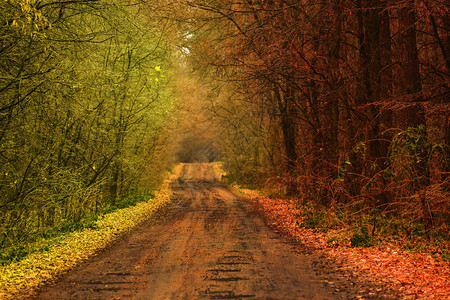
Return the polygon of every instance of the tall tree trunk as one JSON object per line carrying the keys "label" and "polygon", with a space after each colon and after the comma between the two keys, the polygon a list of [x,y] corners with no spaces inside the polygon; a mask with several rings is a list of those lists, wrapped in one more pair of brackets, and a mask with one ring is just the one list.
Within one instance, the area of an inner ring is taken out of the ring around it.
{"label": "tall tree trunk", "polygon": [[419,68],[419,63],[417,47],[417,42],[415,25],[416,21],[416,15],[413,7],[406,6],[399,9],[398,18],[399,16],[399,33],[398,37],[399,41],[399,60],[401,71],[401,75],[400,94],[406,95],[407,94],[415,96],[413,101],[417,101],[417,93],[421,92],[422,89]]}
{"label": "tall tree trunk", "polygon": [[367,127],[368,151],[371,159],[375,161],[381,160],[386,157],[386,153],[380,142],[380,118],[381,82],[381,74],[382,68],[380,47],[381,49],[380,34],[381,23],[380,14],[381,1],[359,0],[358,7],[360,59],[360,80],[358,98],[358,105],[366,118],[364,121]]}
{"label": "tall tree trunk", "polygon": [[[380,10],[381,8],[380,21],[380,62],[381,64],[380,100],[387,104],[392,101],[393,89],[393,80],[392,57],[392,41],[390,25],[390,14],[385,0],[382,0]],[[380,136],[381,138],[379,144],[381,156],[383,156],[380,161],[381,167],[384,167],[386,160],[384,159],[387,155],[390,144],[390,140],[392,139],[391,133],[386,130],[392,128],[392,113],[391,108],[383,107],[380,112]]]}
{"label": "tall tree trunk", "polygon": [[328,114],[328,123],[330,135],[326,151],[328,154],[331,165],[337,165],[339,154],[338,152],[339,148],[339,141],[338,137],[339,131],[339,116],[340,112],[339,109],[341,94],[340,96],[341,82],[340,56],[342,33],[343,19],[341,3],[341,0],[334,0],[331,9],[332,20],[333,26],[333,30],[329,47],[330,50],[328,54],[329,58],[329,84],[330,92],[326,107],[326,111]]}
{"label": "tall tree trunk", "polygon": [[380,23],[380,52],[381,74],[380,96],[381,100],[386,100],[391,99],[392,95],[393,80],[392,59],[392,42],[390,25],[390,14],[385,0],[382,0],[381,4]]}
{"label": "tall tree trunk", "polygon": [[280,123],[283,135],[283,141],[286,157],[286,174],[288,182],[287,187],[287,195],[290,196],[297,194],[298,192],[296,181],[296,176],[295,172],[297,164],[298,156],[296,148],[296,143],[297,129],[294,117],[295,111],[294,113],[295,108],[293,104],[294,98],[294,88],[288,84],[286,91],[283,91],[281,87],[275,87],[274,94],[276,100],[278,104],[278,110],[280,114]]}
{"label": "tall tree trunk", "polygon": [[293,91],[291,87],[288,87],[288,91],[286,93],[279,88],[275,88],[275,96],[277,100],[278,104],[278,108],[280,113],[280,117],[281,127],[283,134],[283,141],[285,149],[286,155],[286,164],[289,171],[295,169],[296,163],[298,158],[296,148],[296,123],[293,117],[293,105],[292,103]]}
{"label": "tall tree trunk", "polygon": [[403,6],[399,11],[400,67],[400,75],[402,79],[399,92],[408,99],[411,104],[407,110],[406,121],[406,127],[416,127],[419,134],[424,135],[425,141],[416,151],[418,153],[419,159],[412,162],[415,173],[414,184],[416,192],[419,192],[421,201],[423,222],[427,229],[432,225],[433,218],[428,206],[426,194],[426,189],[430,183],[429,174],[428,151],[426,145],[427,132],[425,110],[421,93],[422,89],[417,46],[416,29],[416,16],[413,4]]}

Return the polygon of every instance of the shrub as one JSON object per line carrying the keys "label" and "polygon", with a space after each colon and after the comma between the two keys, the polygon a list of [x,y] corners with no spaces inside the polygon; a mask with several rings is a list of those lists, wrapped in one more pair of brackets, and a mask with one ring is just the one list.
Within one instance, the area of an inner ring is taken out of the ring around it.
{"label": "shrub", "polygon": [[371,247],[373,244],[373,240],[371,236],[369,235],[367,226],[362,226],[356,231],[354,233],[350,240],[352,246],[355,247]]}

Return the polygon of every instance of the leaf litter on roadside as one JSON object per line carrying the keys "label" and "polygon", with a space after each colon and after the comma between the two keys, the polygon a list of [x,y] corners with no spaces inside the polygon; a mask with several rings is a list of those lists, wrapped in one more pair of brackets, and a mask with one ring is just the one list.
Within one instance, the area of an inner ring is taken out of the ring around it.
{"label": "leaf litter on roadside", "polygon": [[322,232],[300,226],[298,217],[302,211],[291,200],[281,199],[273,199],[263,196],[252,190],[239,189],[240,193],[244,193],[266,220],[267,223],[283,233],[293,238],[299,242],[322,252],[330,258],[343,264],[346,270],[369,281],[381,282],[398,291],[404,299],[450,299],[450,266],[448,262],[438,261],[429,255],[409,252],[387,246],[378,246],[371,248],[361,248],[351,247],[350,243],[334,243],[333,239],[339,235],[339,230],[335,229]]}

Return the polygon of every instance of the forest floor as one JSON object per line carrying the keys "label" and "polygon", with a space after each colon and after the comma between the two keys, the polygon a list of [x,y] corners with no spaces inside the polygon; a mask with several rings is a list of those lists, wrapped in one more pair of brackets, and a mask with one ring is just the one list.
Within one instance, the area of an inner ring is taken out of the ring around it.
{"label": "forest floor", "polygon": [[322,251],[316,251],[306,243],[299,243],[265,224],[262,211],[255,209],[254,202],[239,196],[226,185],[217,180],[214,166],[210,164],[185,164],[176,180],[171,182],[172,196],[169,203],[158,211],[155,216],[142,223],[123,238],[100,253],[62,276],[52,284],[46,285],[34,295],[34,299],[120,299],[124,298],[143,299],[331,299],[395,299],[401,297],[384,283],[363,280],[343,269],[341,264],[331,261]]}
{"label": "forest floor", "polygon": [[[290,238],[296,243],[307,248],[312,252],[323,255],[336,268],[341,272],[341,276],[353,278],[357,278],[363,282],[375,282],[382,283],[384,287],[396,292],[399,298],[406,299],[450,299],[450,264],[428,254],[418,253],[403,250],[395,243],[384,242],[374,247],[366,248],[352,247],[349,241],[336,243],[336,237],[341,236],[342,230],[320,230],[304,228],[301,221],[302,209],[291,200],[283,199],[273,199],[262,196],[259,192],[237,187],[240,192],[245,194],[263,218],[268,226]],[[369,295],[375,296],[371,291]]]}

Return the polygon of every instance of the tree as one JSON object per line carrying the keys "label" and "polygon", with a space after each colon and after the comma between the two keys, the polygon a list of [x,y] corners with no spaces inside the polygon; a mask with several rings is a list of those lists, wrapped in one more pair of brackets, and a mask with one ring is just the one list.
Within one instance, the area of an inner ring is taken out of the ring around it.
{"label": "tree", "polygon": [[[293,195],[300,194],[326,205],[363,198],[367,206],[385,209],[394,201],[405,203],[404,210],[410,209],[402,199],[416,199],[432,186],[441,184],[446,164],[431,155],[431,147],[447,140],[449,108],[445,100],[448,94],[448,60],[447,55],[448,25],[445,4],[426,1],[358,1],[336,0],[318,2],[306,1],[272,0],[274,1],[219,2],[190,1],[186,10],[191,14],[184,19],[178,15],[177,21],[184,20],[188,31],[193,33],[190,39],[188,60],[198,68],[209,68],[217,71],[212,86],[220,86],[225,96],[221,102],[222,128],[229,126],[222,140],[228,140],[225,158],[230,161],[239,161],[239,166],[252,171],[261,167],[254,154],[263,150],[269,169],[259,181],[277,177]],[[433,137],[427,134],[423,144],[417,148],[419,154],[418,161],[407,163],[412,156],[392,156],[399,144],[397,138],[408,132],[429,132],[434,131]],[[235,110],[250,108],[254,122],[242,122]],[[254,136],[264,143],[252,143],[253,139],[242,139],[239,145],[232,136]],[[422,217],[427,224],[432,216],[423,209]],[[399,184],[406,181],[409,185],[409,189],[400,189]],[[433,205],[426,201],[420,200],[422,207]],[[430,168],[442,175],[432,177]],[[422,179],[422,184],[413,186],[417,179]],[[262,131],[253,130],[255,123]],[[241,154],[247,146],[246,156]]]}
{"label": "tree", "polygon": [[[132,192],[142,192],[156,186],[166,167],[164,151],[167,143],[163,138],[173,107],[166,72],[169,65],[170,50],[161,27],[145,11],[141,3],[132,1],[2,1],[1,13],[6,21],[0,29],[0,144],[0,209],[1,213],[0,226],[4,234],[0,238],[0,247],[6,247],[31,238],[37,234],[65,222],[77,222],[86,214],[100,212]],[[148,169],[156,166],[161,170],[148,173]]]}

